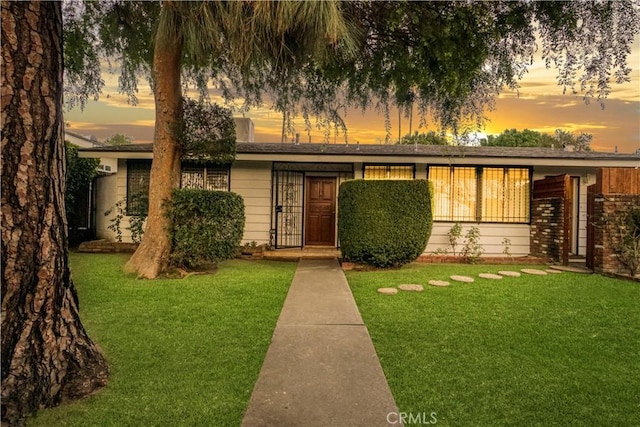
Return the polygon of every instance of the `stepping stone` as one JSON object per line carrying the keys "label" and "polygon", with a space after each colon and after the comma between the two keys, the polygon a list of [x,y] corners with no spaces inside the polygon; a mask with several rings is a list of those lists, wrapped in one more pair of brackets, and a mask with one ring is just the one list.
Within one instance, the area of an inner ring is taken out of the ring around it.
{"label": "stepping stone", "polygon": [[449,282],[440,280],[431,280],[427,283],[432,286],[443,287],[449,286],[450,284]]}
{"label": "stepping stone", "polygon": [[378,293],[386,295],[393,295],[397,293],[398,291],[398,289],[394,288],[379,288],[377,291]]}
{"label": "stepping stone", "polygon": [[423,286],[419,284],[402,284],[398,286],[399,289],[403,291],[407,291],[420,292],[424,290]]}
{"label": "stepping stone", "polygon": [[449,277],[451,280],[460,282],[469,283],[473,283],[474,281],[475,280],[471,277],[458,275],[453,275]]}
{"label": "stepping stone", "polygon": [[547,273],[545,271],[537,269],[521,269],[522,272],[533,275],[547,275]]}
{"label": "stepping stone", "polygon": [[486,279],[490,279],[497,280],[504,278],[500,275],[489,273],[481,273],[480,272],[479,277]]}
{"label": "stepping stone", "polygon": [[561,274],[562,272],[562,271],[554,269],[546,269],[545,272],[552,274]]}
{"label": "stepping stone", "polygon": [[521,275],[521,273],[520,272],[512,271],[500,271],[497,273],[503,276],[514,277],[520,277]]}

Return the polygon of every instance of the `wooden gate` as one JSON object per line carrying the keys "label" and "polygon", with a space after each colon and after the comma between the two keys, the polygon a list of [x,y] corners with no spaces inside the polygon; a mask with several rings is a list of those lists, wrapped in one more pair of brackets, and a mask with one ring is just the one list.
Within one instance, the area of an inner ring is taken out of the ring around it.
{"label": "wooden gate", "polygon": [[568,266],[572,235],[572,224],[573,194],[570,176],[565,174],[534,181],[533,188],[531,254],[553,259]]}

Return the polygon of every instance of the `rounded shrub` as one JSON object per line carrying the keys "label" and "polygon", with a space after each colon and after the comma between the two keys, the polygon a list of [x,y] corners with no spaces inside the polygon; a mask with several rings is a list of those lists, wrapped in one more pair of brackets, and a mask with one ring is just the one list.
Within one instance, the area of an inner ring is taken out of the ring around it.
{"label": "rounded shrub", "polygon": [[431,233],[432,225],[432,209],[429,183],[425,180],[382,180],[378,181],[352,180],[345,182],[340,186],[338,224],[341,251],[344,259],[348,261],[367,264],[379,267],[398,267],[415,260],[423,253]]}
{"label": "rounded shrub", "polygon": [[172,249],[171,258],[172,264],[176,266],[195,267],[205,262],[217,262],[234,257],[243,235],[245,220],[244,205],[242,197],[237,194],[229,192],[192,189],[175,189],[173,193],[173,199],[167,210],[171,225]]}

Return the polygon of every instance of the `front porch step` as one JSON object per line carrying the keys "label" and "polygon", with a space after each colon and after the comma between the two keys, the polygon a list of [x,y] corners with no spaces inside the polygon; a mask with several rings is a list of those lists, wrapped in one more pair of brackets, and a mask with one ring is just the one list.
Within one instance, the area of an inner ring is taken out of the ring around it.
{"label": "front porch step", "polygon": [[341,256],[341,251],[333,247],[329,248],[315,247],[307,247],[303,248],[281,249],[269,250],[263,251],[262,258],[264,259],[279,260],[292,260],[297,261],[301,259],[339,259]]}

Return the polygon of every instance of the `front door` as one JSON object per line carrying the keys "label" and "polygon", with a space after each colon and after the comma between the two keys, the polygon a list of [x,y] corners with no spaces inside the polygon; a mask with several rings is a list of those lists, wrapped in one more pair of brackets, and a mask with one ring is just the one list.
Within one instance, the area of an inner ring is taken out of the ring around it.
{"label": "front door", "polygon": [[305,245],[328,246],[335,246],[335,224],[336,200],[335,196],[336,182],[336,178],[326,177],[308,177],[306,184],[306,204],[305,227]]}

